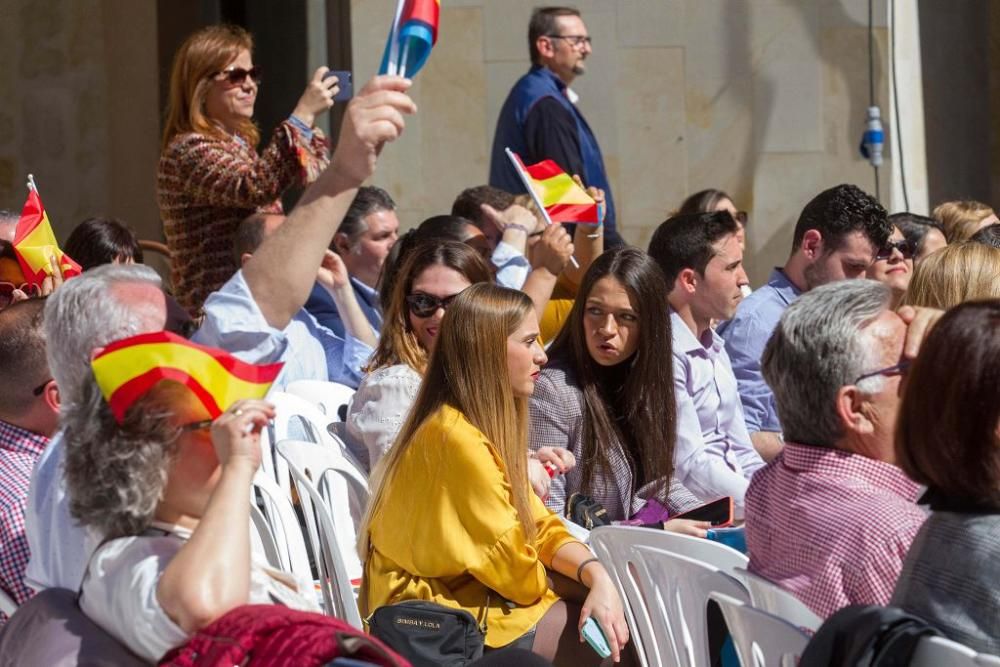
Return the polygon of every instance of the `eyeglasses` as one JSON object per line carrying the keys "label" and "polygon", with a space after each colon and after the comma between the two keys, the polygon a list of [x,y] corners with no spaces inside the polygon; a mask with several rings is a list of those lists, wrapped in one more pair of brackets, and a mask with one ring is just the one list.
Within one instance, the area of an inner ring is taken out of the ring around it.
{"label": "eyeglasses", "polygon": [[198,421],[183,425],[179,428],[181,432],[192,432],[207,429],[213,424],[214,420],[209,419]]}
{"label": "eyeglasses", "polygon": [[912,259],[914,252],[913,246],[906,239],[888,243],[879,250],[876,256],[876,261],[890,259],[894,250],[898,250],[904,259]]}
{"label": "eyeglasses", "polygon": [[590,36],[580,35],[547,35],[545,36],[551,39],[565,39],[572,47],[577,48],[584,44],[588,46],[592,46],[592,39]]}
{"label": "eyeglasses", "polygon": [[412,315],[419,318],[428,318],[434,315],[438,309],[446,309],[458,294],[455,294],[442,298],[422,293],[417,293],[406,296],[406,302]]}
{"label": "eyeglasses", "polygon": [[257,65],[248,70],[240,67],[232,67],[213,73],[210,78],[214,78],[220,75],[225,75],[225,81],[232,86],[242,85],[248,76],[253,80],[255,84],[260,84],[262,79],[261,74],[261,68]]}
{"label": "eyeglasses", "polygon": [[879,376],[895,376],[905,374],[910,367],[912,362],[909,360],[905,360],[897,364],[862,375],[855,379],[852,384],[856,385],[866,379]]}
{"label": "eyeglasses", "polygon": [[738,211],[735,213],[731,214],[734,219],[743,226],[746,226],[749,218],[747,211]]}
{"label": "eyeglasses", "polygon": [[53,381],[53,378],[50,378],[45,381],[33,389],[32,390],[32,394],[37,397],[41,395],[44,391],[48,384]]}
{"label": "eyeglasses", "polygon": [[29,296],[34,294],[36,289],[35,285],[27,283],[16,284],[5,281],[0,281],[0,296],[12,298],[14,290],[20,290]]}

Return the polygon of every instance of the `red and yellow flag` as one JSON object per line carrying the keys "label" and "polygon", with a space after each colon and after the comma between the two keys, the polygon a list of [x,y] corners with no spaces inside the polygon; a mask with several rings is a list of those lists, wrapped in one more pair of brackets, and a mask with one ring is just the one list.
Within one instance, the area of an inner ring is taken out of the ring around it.
{"label": "red and yellow flag", "polygon": [[570,222],[598,224],[600,220],[598,206],[594,199],[552,160],[546,160],[526,167],[520,157],[515,154],[517,166],[522,170],[522,174],[547,212],[552,222]]}
{"label": "red and yellow flag", "polygon": [[169,332],[162,331],[142,334],[117,341],[107,346],[91,363],[96,380],[116,419],[122,423],[129,407],[161,381],[173,381],[188,387],[214,419],[238,400],[263,398],[283,367],[283,363],[255,365],[241,361],[223,350],[195,344]]}
{"label": "red and yellow flag", "polygon": [[54,256],[58,261],[65,279],[81,274],[81,267],[58,247],[52,228],[37,191],[29,188],[29,193],[16,228],[13,246],[27,283],[40,286],[45,277],[52,274],[50,258]]}

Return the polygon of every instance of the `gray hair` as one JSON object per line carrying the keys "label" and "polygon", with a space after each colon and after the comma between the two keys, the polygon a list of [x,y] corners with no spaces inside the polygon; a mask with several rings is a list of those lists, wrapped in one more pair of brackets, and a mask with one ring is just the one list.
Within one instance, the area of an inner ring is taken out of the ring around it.
{"label": "gray hair", "polygon": [[[774,394],[778,413],[786,441],[832,448],[844,433],[836,411],[835,400],[840,388],[853,382],[859,376],[876,368],[882,356],[871,331],[863,329],[890,306],[891,291],[883,284],[869,280],[850,280],[836,282],[810,290],[788,307],[767,344],[761,360],[763,375]],[[868,394],[881,390],[882,377],[863,382],[860,388]]]}
{"label": "gray hair", "polygon": [[82,395],[83,388],[94,382],[90,364],[92,351],[96,348],[149,329],[129,306],[116,299],[113,288],[117,285],[143,283],[161,288],[161,281],[155,270],[143,265],[125,265],[109,264],[97,267],[68,281],[47,299],[44,318],[48,363],[58,386],[63,403],[72,403]]}
{"label": "gray hair", "polygon": [[[374,213],[380,211],[395,211],[396,203],[386,191],[376,186],[361,186],[338,228],[336,233],[345,235],[348,240],[349,247],[352,251],[357,247],[362,235],[369,229],[365,218]],[[331,242],[331,250],[336,250]]]}

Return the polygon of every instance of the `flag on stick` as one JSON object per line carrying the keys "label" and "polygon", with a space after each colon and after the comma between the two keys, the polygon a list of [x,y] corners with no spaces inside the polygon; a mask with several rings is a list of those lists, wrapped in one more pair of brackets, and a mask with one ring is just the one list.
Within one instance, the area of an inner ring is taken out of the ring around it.
{"label": "flag on stick", "polygon": [[544,160],[534,165],[526,166],[517,154],[507,149],[511,161],[539,208],[544,209],[550,222],[558,222],[596,224],[600,222],[598,206],[595,200],[552,160]]}
{"label": "flag on stick", "polygon": [[163,331],[137,335],[111,343],[91,361],[91,365],[97,382],[116,419],[122,424],[129,407],[161,381],[170,380],[186,386],[199,400],[214,420],[239,399],[263,398],[283,367],[283,363],[255,365],[241,361],[223,350],[195,344],[169,332]]}
{"label": "flag on stick", "polygon": [[29,175],[29,192],[19,220],[16,226],[13,246],[26,282],[39,287],[46,276],[52,274],[51,258],[56,257],[65,279],[81,274],[81,267],[58,247],[54,234],[31,175]]}
{"label": "flag on stick", "polygon": [[397,0],[395,16],[389,34],[378,74],[385,74],[414,77],[424,64],[437,40],[440,10],[440,0]]}

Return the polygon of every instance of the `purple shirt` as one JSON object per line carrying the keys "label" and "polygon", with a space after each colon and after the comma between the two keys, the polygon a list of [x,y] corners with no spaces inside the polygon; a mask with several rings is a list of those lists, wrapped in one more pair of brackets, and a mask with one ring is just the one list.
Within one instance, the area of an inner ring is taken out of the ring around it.
{"label": "purple shirt", "polygon": [[753,446],[746,428],[736,380],[722,338],[709,328],[699,340],[677,312],[671,309],[672,348],[677,414],[677,439],[674,456],[675,477],[695,495],[706,502],[722,496],[732,496],[737,506],[742,506],[751,474],[765,465]]}
{"label": "purple shirt", "polygon": [[841,450],[786,443],[782,453],[754,476],[746,495],[746,539],[750,557],[749,570],[774,582],[795,595],[823,619],[848,604],[888,605],[906,554],[927,515],[914,503],[921,488],[894,465]]}

